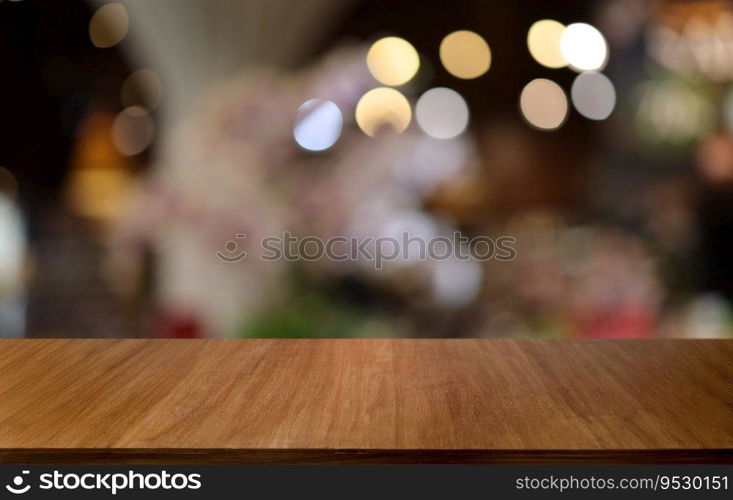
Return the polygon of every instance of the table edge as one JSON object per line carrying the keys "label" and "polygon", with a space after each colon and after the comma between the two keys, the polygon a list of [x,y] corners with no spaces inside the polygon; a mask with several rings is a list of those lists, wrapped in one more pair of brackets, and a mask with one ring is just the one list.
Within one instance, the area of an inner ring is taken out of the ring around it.
{"label": "table edge", "polygon": [[196,464],[200,465],[233,464],[250,465],[281,464],[509,464],[733,464],[733,449],[572,450],[489,450],[417,449],[413,450],[349,449],[0,449],[0,464],[84,464],[88,465],[139,464]]}

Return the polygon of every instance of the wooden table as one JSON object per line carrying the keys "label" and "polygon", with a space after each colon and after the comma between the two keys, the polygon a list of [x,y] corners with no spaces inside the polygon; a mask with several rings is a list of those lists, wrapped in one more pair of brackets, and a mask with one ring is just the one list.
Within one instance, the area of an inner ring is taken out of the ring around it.
{"label": "wooden table", "polygon": [[653,462],[733,462],[733,341],[709,340],[216,340],[59,340],[0,340],[0,463],[509,463],[586,462],[592,463]]}

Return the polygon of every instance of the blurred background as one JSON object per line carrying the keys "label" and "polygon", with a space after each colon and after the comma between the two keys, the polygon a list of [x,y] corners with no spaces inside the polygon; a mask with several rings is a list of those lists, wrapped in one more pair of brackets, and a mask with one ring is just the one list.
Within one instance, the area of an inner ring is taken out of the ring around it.
{"label": "blurred background", "polygon": [[[1,131],[0,136],[0,337],[384,337],[733,337],[733,5],[726,1],[627,0],[506,2],[489,0],[149,0],[104,1],[0,0]],[[515,237],[514,260],[399,260],[379,269],[363,260],[264,261],[239,255],[255,253],[261,239],[286,232],[303,237],[412,235],[427,238],[459,232],[469,237]]]}

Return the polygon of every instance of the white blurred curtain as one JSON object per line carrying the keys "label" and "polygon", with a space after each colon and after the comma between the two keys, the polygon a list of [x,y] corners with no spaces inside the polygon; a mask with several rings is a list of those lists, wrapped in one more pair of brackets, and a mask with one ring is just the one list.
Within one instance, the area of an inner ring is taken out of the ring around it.
{"label": "white blurred curtain", "polygon": [[[353,0],[119,0],[127,8],[130,19],[129,33],[122,46],[129,56],[133,66],[153,68],[160,74],[165,86],[164,126],[187,112],[206,88],[248,66],[261,64],[279,67],[289,67],[303,60],[315,46],[328,29]],[[97,6],[110,2],[93,0]]]}
{"label": "white blurred curtain", "polygon": [[[132,70],[147,67],[159,73],[163,86],[163,104],[156,114],[158,136],[157,151],[168,154],[174,125],[186,117],[209,88],[250,67],[267,66],[284,69],[296,65],[309,55],[327,31],[353,0],[119,0],[127,9],[129,16],[129,31],[121,46],[128,56]],[[184,228],[156,236],[156,248],[159,254],[157,302],[165,308],[190,307],[205,321],[205,335],[224,335],[237,324],[237,318],[247,311],[250,305],[261,300],[262,285],[244,264],[237,266],[226,265],[215,259],[211,249],[200,242],[195,229]],[[156,168],[163,177],[177,175],[168,158],[160,157]],[[110,2],[90,0],[97,6]]]}

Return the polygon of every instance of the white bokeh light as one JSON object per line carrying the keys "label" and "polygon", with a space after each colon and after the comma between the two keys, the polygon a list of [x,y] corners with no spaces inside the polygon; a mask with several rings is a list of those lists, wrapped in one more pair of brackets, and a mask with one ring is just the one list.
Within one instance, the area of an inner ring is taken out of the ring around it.
{"label": "white bokeh light", "polygon": [[295,141],[303,148],[310,151],[323,151],[334,145],[341,135],[343,123],[343,116],[337,105],[331,101],[319,99],[311,99],[302,104],[299,108],[296,123],[293,130]]}
{"label": "white bokeh light", "polygon": [[418,100],[415,112],[417,123],[424,132],[432,137],[439,139],[449,139],[459,135],[467,128],[469,117],[469,111],[465,100],[456,91],[443,87],[427,90]]}
{"label": "white bokeh light", "polygon": [[483,273],[480,264],[474,260],[446,259],[448,260],[436,260],[433,265],[432,274],[432,285],[434,298],[441,304],[448,307],[462,307],[471,302],[479,293],[483,279]]}
{"label": "white bokeh light", "polygon": [[113,142],[118,151],[123,155],[128,156],[136,155],[147,149],[153,141],[155,134],[155,124],[151,117],[149,111],[141,106],[131,106],[120,112],[113,121],[111,133]]}
{"label": "white bokeh light", "polygon": [[472,142],[462,138],[447,141],[427,136],[420,136],[414,146],[411,153],[394,164],[394,177],[407,190],[414,190],[426,197],[432,195],[442,182],[458,174],[467,164],[473,153]]}
{"label": "white bokeh light", "polygon": [[613,112],[616,102],[616,93],[613,84],[605,75],[594,72],[586,72],[578,75],[573,82],[571,89],[571,100],[576,110],[583,116],[589,119],[596,120],[604,120]]}
{"label": "white bokeh light", "polygon": [[560,42],[560,46],[562,54],[572,68],[581,71],[592,71],[601,70],[605,67],[608,57],[608,46],[604,37],[596,28],[588,24],[582,23],[574,23],[566,27],[562,35]]}

